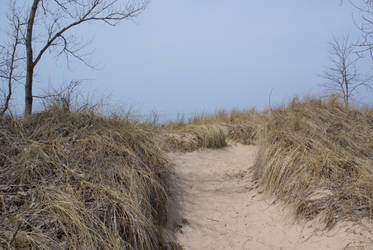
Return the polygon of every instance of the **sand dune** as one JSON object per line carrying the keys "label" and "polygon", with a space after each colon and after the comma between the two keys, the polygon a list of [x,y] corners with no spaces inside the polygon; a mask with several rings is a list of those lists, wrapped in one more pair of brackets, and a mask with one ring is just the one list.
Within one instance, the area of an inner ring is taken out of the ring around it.
{"label": "sand dune", "polygon": [[307,222],[295,222],[289,209],[285,209],[279,204],[275,204],[269,197],[265,197],[260,191],[257,184],[252,182],[248,169],[253,165],[257,151],[256,147],[237,144],[218,150],[206,150],[189,153],[175,153],[169,154],[169,158],[175,165],[174,185],[173,189],[175,200],[170,204],[171,216],[168,227],[170,231],[176,231],[176,239],[185,250],[220,249],[313,249],[373,249],[373,236],[371,226],[355,225],[348,223],[339,223],[333,230],[326,232],[322,230],[323,225],[317,221]]}

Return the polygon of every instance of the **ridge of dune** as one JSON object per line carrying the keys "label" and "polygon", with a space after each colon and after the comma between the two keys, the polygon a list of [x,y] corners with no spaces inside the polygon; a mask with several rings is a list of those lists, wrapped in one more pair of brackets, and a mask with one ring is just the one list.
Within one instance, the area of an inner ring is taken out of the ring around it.
{"label": "ridge of dune", "polygon": [[175,174],[173,178],[173,200],[170,204],[170,213],[169,230],[175,232],[176,239],[185,250],[192,250],[209,249],[213,250],[226,249],[281,249],[285,250],[292,249],[373,249],[373,240],[372,227],[347,223],[339,223],[330,231],[322,231],[323,224],[316,220],[309,222],[295,222],[290,211],[262,194],[258,188],[258,184],[253,182],[248,169],[254,164],[257,152],[257,147],[238,144],[232,144],[225,148],[217,150],[204,150],[187,153],[171,153],[167,155],[175,167]]}

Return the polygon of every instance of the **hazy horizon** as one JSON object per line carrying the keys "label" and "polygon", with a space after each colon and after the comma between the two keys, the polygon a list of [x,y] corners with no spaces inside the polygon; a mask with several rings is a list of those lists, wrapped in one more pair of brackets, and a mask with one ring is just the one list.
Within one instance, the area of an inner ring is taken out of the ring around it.
{"label": "hazy horizon", "polygon": [[[49,87],[75,80],[83,80],[83,93],[93,96],[93,100],[107,97],[104,101],[115,107],[133,107],[141,113],[148,113],[154,110],[160,113],[162,119],[172,118],[179,114],[190,114],[236,108],[241,109],[255,107],[259,109],[267,107],[270,93],[272,106],[285,103],[297,95],[321,95],[319,84],[324,81],[318,76],[328,64],[328,43],[334,35],[336,38],[349,34],[352,40],[359,39],[361,35],[353,22],[353,9],[349,4],[340,5],[340,1],[318,1],[294,0],[250,3],[244,0],[196,1],[180,1],[163,0],[152,1],[143,14],[130,21],[125,21],[115,27],[100,24],[84,25],[75,31],[86,39],[93,39],[87,51],[94,50],[88,59],[101,70],[92,70],[78,62],[72,60],[69,70],[62,58],[56,61],[54,56],[46,56],[37,67],[37,73],[34,88],[36,95]],[[18,86],[16,95],[17,111],[23,110],[23,86]],[[370,93],[363,91],[357,98],[362,105],[373,104],[369,99]]]}

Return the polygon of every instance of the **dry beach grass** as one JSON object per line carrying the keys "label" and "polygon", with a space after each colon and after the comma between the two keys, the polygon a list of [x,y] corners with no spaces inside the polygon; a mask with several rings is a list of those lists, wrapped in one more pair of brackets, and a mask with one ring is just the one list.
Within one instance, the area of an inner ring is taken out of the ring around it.
{"label": "dry beach grass", "polygon": [[0,247],[11,249],[159,249],[163,243],[161,236],[162,225],[166,224],[167,179],[170,169],[164,156],[151,139],[153,133],[140,124],[126,120],[102,118],[92,113],[66,113],[56,109],[50,109],[24,120],[7,119],[0,121],[0,184]]}
{"label": "dry beach grass", "polygon": [[297,216],[302,218],[311,219],[320,214],[325,218],[325,225],[330,228],[337,222],[345,219],[352,220],[359,220],[363,218],[372,219],[373,201],[373,116],[372,110],[346,110],[336,99],[332,98],[326,101],[315,99],[308,99],[301,101],[295,99],[285,108],[276,109],[271,112],[258,139],[258,144],[260,148],[256,164],[254,168],[256,177],[267,191],[274,194],[280,199],[295,206]]}
{"label": "dry beach grass", "polygon": [[180,127],[169,126],[161,130],[159,140],[161,144],[162,149],[168,152],[176,152],[174,151],[189,152],[194,151],[203,148],[211,148],[216,149],[224,147],[228,144],[226,141],[227,137],[225,127],[221,126],[217,124],[202,124],[198,125],[192,124],[187,124]]}
{"label": "dry beach grass", "polygon": [[[210,141],[233,141],[248,145],[252,144],[259,146],[259,151],[255,166],[251,169],[254,171],[254,181],[258,181],[267,192],[273,194],[280,200],[295,207],[296,214],[299,218],[312,219],[321,214],[325,219],[325,227],[330,228],[337,222],[343,220],[350,220],[373,219],[373,113],[371,109],[347,109],[333,97],[326,100],[314,98],[306,98],[302,100],[295,98],[288,106],[260,112],[254,110],[226,112],[222,111],[210,116],[198,116],[191,119],[189,123],[174,125],[166,131],[177,131],[185,141],[191,141],[193,133],[203,133],[208,136]],[[174,146],[172,148],[183,151],[194,151],[202,146]],[[211,133],[200,128],[219,127],[224,135]],[[212,143],[210,148],[226,147],[226,143]],[[186,145],[177,140],[177,143],[165,143],[169,145]]]}
{"label": "dry beach grass", "polygon": [[25,120],[6,118],[0,121],[0,247],[11,249],[168,249],[177,248],[177,244],[166,242],[162,234],[168,218],[167,203],[169,196],[169,176],[174,173],[164,152],[191,152],[206,148],[221,149],[233,142],[249,145],[256,145],[258,152],[250,173],[243,170],[241,178],[251,183],[258,183],[260,188],[288,207],[292,208],[297,218],[307,221],[322,217],[324,229],[332,229],[338,222],[371,220],[373,211],[373,110],[346,109],[334,98],[326,100],[316,99],[293,100],[288,106],[260,112],[254,110],[226,112],[222,111],[212,115],[196,116],[187,123],[182,122],[157,126],[116,117],[106,118],[91,112],[64,112],[62,108],[52,107]]}

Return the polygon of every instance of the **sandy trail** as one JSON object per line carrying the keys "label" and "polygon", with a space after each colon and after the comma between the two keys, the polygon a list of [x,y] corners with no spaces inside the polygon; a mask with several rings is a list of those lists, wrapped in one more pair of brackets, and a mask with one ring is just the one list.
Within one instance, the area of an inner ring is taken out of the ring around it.
{"label": "sandy trail", "polygon": [[237,144],[220,150],[206,150],[184,154],[180,153],[169,154],[170,160],[175,164],[174,189],[176,200],[171,205],[171,219],[169,223],[170,230],[176,230],[176,239],[185,250],[224,249],[256,249],[281,249],[285,250],[290,249],[373,249],[373,238],[368,228],[346,224],[339,224],[331,232],[324,232],[319,229],[323,226],[315,221],[303,224],[295,223],[287,211],[279,205],[275,205],[268,199],[259,194],[256,184],[252,182],[248,169],[254,162],[257,151],[256,147]]}

